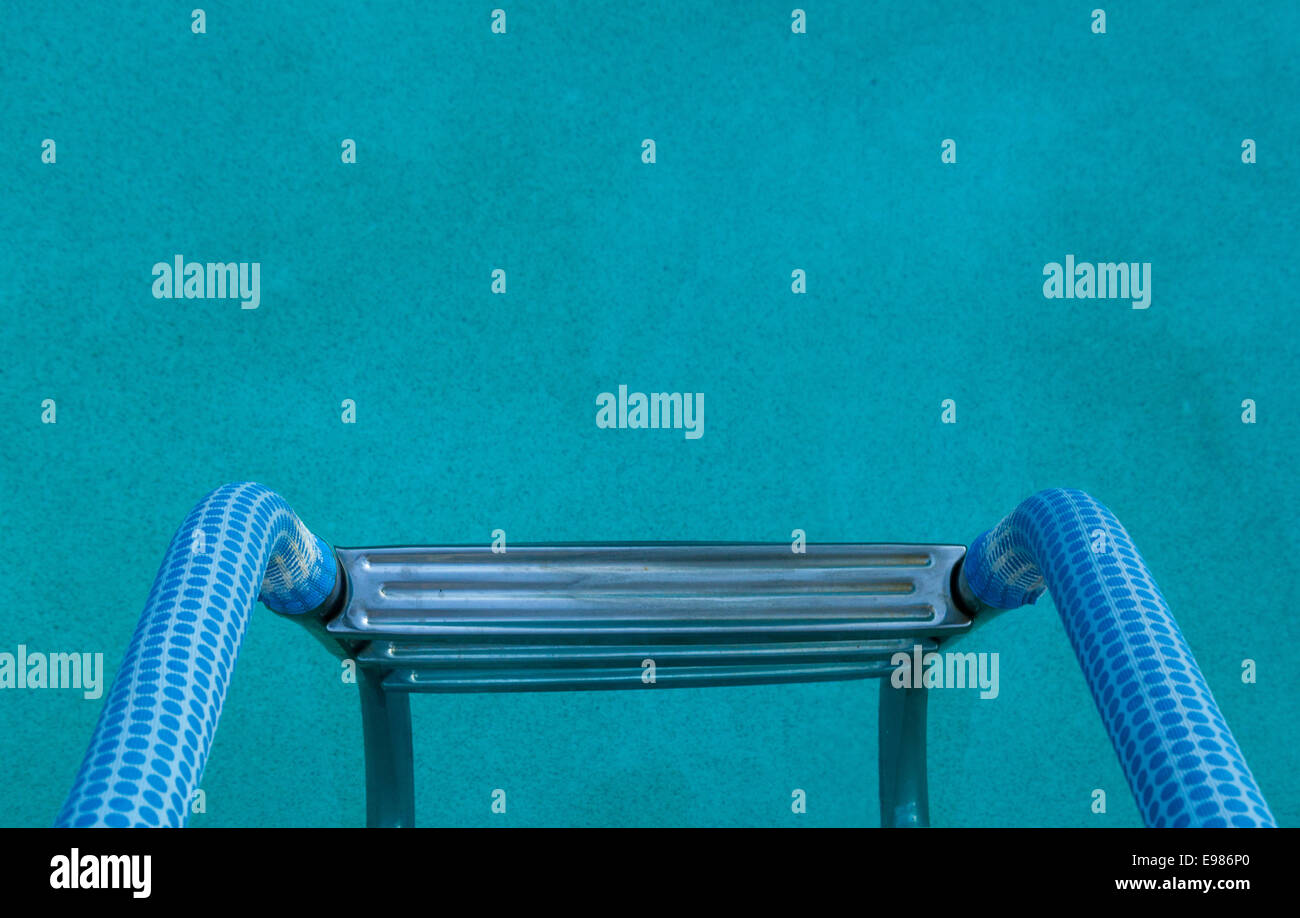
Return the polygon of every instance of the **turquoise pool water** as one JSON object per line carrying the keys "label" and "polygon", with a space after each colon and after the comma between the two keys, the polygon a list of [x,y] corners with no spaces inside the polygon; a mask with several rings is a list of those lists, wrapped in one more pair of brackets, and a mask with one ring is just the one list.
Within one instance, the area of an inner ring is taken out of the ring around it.
{"label": "turquoise pool water", "polygon": [[[280,491],[319,535],[338,545],[462,542],[646,539],[780,540],[968,542],[1035,489],[1063,484],[1093,492],[1125,522],[1159,581],[1280,823],[1296,824],[1297,628],[1292,610],[1300,508],[1291,473],[1300,436],[1296,405],[1297,5],[1110,5],[1104,36],[1076,3],[958,9],[946,4],[817,4],[793,35],[788,4],[506,4],[507,33],[492,34],[490,5],[221,4],[196,36],[186,9],[6,3],[0,35],[0,259],[0,549],[9,588],[0,651],[101,652],[112,677],[173,530],[201,495],[226,480],[257,479]],[[425,825],[871,825],[877,823],[875,682],[711,690],[414,698],[418,821]],[[1048,599],[978,631],[964,649],[1000,653],[1000,695],[937,691],[929,709],[931,812],[936,825],[1134,826],[1138,812]],[[192,825],[358,825],[365,819],[358,700],[331,657],[295,625],[261,608],[253,618],[203,782],[207,809]],[[0,689],[0,825],[49,825],[70,785],[101,704],[75,691]],[[598,429],[595,397],[618,388],[705,393],[705,432]],[[1150,309],[1119,299],[1045,299],[1043,266],[1076,259],[1152,263]],[[260,301],[155,298],[152,267],[179,254],[192,261],[260,263]],[[489,812],[495,788],[508,792],[507,814]],[[807,813],[791,813],[792,789],[807,792]],[[356,140],[356,164],[341,162],[342,139]],[[944,139],[956,140],[957,163],[940,162]],[[1105,814],[1090,810],[1096,788],[1109,792]],[[941,423],[943,400],[956,402],[957,424]],[[807,293],[791,293],[793,270],[806,271]],[[1258,162],[1242,163],[1243,139],[1256,141]],[[56,163],[42,163],[43,139],[56,141]],[[643,139],[656,140],[656,163],[642,162]]]}

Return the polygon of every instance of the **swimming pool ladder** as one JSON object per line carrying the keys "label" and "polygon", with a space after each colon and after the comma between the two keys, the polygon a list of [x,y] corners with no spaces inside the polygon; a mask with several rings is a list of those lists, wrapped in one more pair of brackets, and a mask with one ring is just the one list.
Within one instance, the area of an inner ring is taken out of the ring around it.
{"label": "swimming pool ladder", "polygon": [[1126,530],[1109,509],[1081,490],[1053,488],[1029,497],[970,545],[816,544],[674,543],[466,546],[335,549],[308,530],[280,495],[254,481],[218,487],[194,507],[171,541],[56,825],[67,826],[184,826],[208,756],[248,621],[257,602],[303,623],[336,654],[357,663],[364,731],[368,825],[400,827],[414,823],[412,739],[408,695],[422,692],[624,689],[635,690],[884,677],[880,685],[880,819],[885,826],[927,826],[926,689],[891,677],[913,660],[1004,611],[1033,603],[1049,591],[1146,826],[1273,826],[1277,824],[1163,595]]}

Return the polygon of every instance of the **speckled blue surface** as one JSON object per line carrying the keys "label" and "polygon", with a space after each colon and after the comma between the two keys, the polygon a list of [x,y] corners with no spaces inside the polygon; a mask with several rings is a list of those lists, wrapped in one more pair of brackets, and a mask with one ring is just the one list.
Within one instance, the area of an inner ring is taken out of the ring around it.
{"label": "speckled blue surface", "polygon": [[[3,1],[0,50],[0,546],[7,596],[0,650],[97,651],[117,667],[173,532],[200,496],[224,481],[259,480],[278,490],[317,534],[338,545],[485,541],[500,527],[515,541],[644,539],[831,540],[969,541],[1036,489],[1064,484],[1094,493],[1122,519],[1155,574],[1280,824],[1300,822],[1294,561],[1300,537],[1295,316],[1300,15],[1294,3],[1108,5],[1108,35],[1094,36],[1078,4],[965,8],[944,4],[808,5],[808,35],[791,35],[788,4],[507,4],[508,34],[490,34],[490,5],[226,4],[208,9],[208,35],[191,35],[188,8]],[[415,698],[417,820],[424,825],[869,825],[877,822],[874,683],[674,691]],[[1059,620],[1046,601],[1000,617],[963,648],[1001,653],[1001,694],[939,691],[930,706],[930,786],[935,824],[1136,826],[1138,815]],[[364,817],[359,702],[331,657],[293,623],[259,608],[252,619],[203,782],[208,808],[192,826],[360,824]],[[64,799],[100,707],[77,692],[0,690],[0,825],[49,825]],[[596,428],[594,395],[618,387],[706,393],[705,436]],[[1151,309],[1114,300],[1044,300],[1041,267],[1072,252],[1081,260],[1153,262]],[[152,298],[150,267],[179,253],[192,260],[261,262],[261,304]],[[508,814],[490,814],[492,789],[508,790]],[[940,164],[940,141],[957,139],[958,163]],[[490,271],[508,271],[507,295],[490,294]],[[340,163],[342,138],[358,141],[358,163]],[[808,294],[790,293],[792,269],[808,271]],[[39,423],[44,398],[58,401],[58,424]],[[807,814],[790,813],[791,789],[808,792]],[[1110,792],[1105,815],[1090,812],[1093,788]],[[944,398],[957,401],[958,424],[939,423]],[[56,165],[39,161],[45,137],[58,141]],[[1258,424],[1240,423],[1244,398],[1257,401]],[[1240,162],[1245,137],[1258,142],[1258,164]],[[639,159],[645,137],[657,140],[657,164]],[[357,424],[339,423],[346,398],[357,401]],[[1257,661],[1258,683],[1240,682],[1245,658]]]}

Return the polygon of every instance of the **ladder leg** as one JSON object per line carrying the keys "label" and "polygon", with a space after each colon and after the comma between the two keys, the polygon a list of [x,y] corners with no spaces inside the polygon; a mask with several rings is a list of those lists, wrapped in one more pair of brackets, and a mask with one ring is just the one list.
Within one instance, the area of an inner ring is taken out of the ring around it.
{"label": "ladder leg", "polygon": [[881,824],[885,827],[928,827],[929,820],[926,755],[926,722],[928,690],[924,688],[894,688],[889,678],[880,679],[879,720],[879,765]]}
{"label": "ladder leg", "polygon": [[362,668],[358,670],[363,724],[366,785],[367,827],[414,827],[413,757],[409,697],[406,693],[387,693],[382,688],[383,673]]}

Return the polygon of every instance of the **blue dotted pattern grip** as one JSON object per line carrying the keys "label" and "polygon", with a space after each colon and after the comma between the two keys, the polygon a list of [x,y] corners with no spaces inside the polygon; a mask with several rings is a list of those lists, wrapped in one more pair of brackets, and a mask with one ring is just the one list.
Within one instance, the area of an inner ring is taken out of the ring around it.
{"label": "blue dotted pattern grip", "polygon": [[333,551],[310,532],[281,497],[257,482],[227,484],[211,493],[193,509],[172,540],[124,659],[111,688],[75,782],[55,824],[60,827],[110,826],[114,827],[183,826],[204,767],[240,646],[256,598],[278,613],[300,614],[320,606],[332,592],[337,574]]}
{"label": "blue dotted pattern grip", "polygon": [[1050,590],[1146,825],[1156,827],[1214,826],[1269,827],[1277,825],[1167,604],[1126,530],[1106,507],[1079,490],[1055,489],[1036,493],[971,545],[964,565],[967,582],[977,597],[995,608],[1010,609],[1035,601],[1045,589]]}

